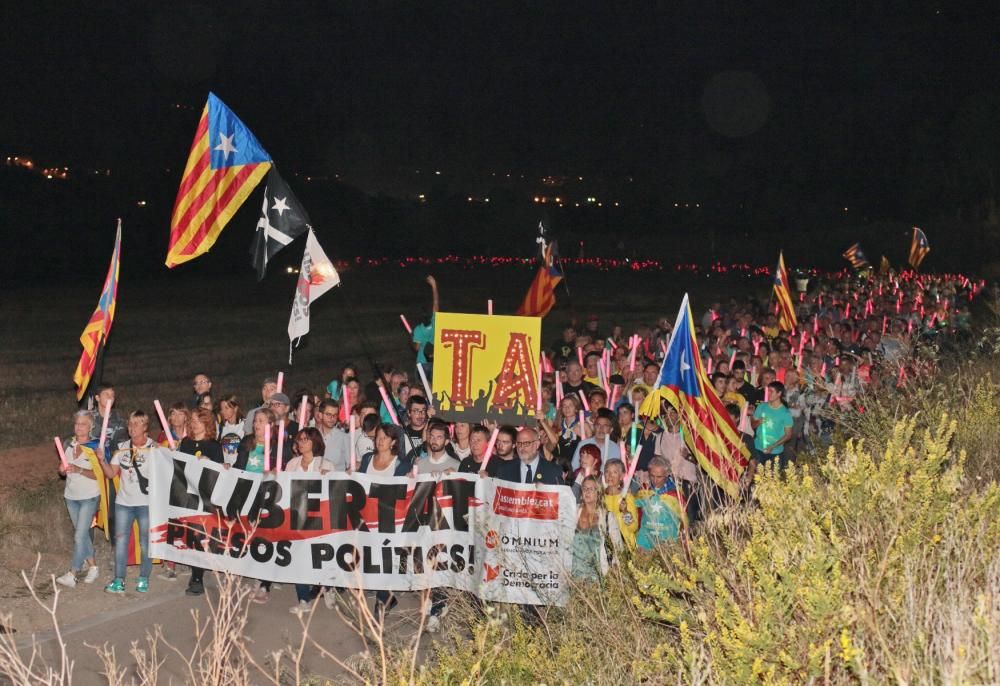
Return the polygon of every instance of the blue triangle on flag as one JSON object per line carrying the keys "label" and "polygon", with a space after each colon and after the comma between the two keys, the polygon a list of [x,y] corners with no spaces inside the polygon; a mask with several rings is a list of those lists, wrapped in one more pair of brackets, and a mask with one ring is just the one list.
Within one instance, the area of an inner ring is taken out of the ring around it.
{"label": "blue triangle on flag", "polygon": [[214,93],[210,92],[208,98],[208,131],[211,166],[215,169],[272,161],[270,155],[266,152],[253,134],[243,123]]}

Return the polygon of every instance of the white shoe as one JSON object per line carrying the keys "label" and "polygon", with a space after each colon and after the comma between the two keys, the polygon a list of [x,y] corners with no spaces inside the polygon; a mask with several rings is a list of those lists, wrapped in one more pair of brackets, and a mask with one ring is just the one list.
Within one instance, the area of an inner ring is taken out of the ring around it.
{"label": "white shoe", "polygon": [[311,606],[309,602],[305,601],[299,601],[297,604],[289,609],[289,612],[300,617],[309,612]]}
{"label": "white shoe", "polygon": [[91,565],[88,569],[84,579],[84,583],[90,584],[97,580],[99,573],[98,567],[95,565]]}
{"label": "white shoe", "polygon": [[72,570],[54,580],[58,583],[69,588],[74,588],[77,584],[76,577]]}
{"label": "white shoe", "polygon": [[436,615],[429,615],[426,621],[425,627],[427,632],[432,633],[437,633],[440,628],[440,618]]}
{"label": "white shoe", "polygon": [[323,596],[324,603],[327,609],[332,610],[336,609],[337,603],[337,592],[332,589],[328,589],[324,591]]}

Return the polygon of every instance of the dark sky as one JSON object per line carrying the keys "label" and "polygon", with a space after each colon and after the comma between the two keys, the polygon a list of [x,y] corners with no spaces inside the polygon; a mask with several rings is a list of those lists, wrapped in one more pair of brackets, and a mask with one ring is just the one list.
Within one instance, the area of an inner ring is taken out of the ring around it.
{"label": "dark sky", "polygon": [[740,173],[800,176],[816,187],[832,180],[848,189],[897,174],[905,164],[914,130],[945,124],[964,99],[995,86],[998,72],[997,10],[956,10],[956,3],[912,1],[844,3],[751,3],[735,2],[608,3],[350,2],[322,3],[106,3],[82,9],[80,3],[4,3],[2,54],[5,102],[0,111],[0,142],[8,153],[22,149],[56,163],[122,168],[140,173],[182,166],[206,92],[212,89],[244,120],[282,167],[315,173],[342,172],[369,184],[405,169],[442,168],[452,174],[497,170],[637,176],[677,184],[694,171],[739,184]]}

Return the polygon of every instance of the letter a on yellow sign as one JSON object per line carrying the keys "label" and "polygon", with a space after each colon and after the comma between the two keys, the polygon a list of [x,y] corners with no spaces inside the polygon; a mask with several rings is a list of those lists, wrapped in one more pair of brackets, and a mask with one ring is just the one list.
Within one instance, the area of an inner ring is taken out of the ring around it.
{"label": "letter a on yellow sign", "polygon": [[538,367],[540,356],[541,318],[450,313],[438,312],[435,317],[433,380],[432,389],[437,416],[449,421],[477,422],[488,419],[505,423],[522,424],[534,417],[539,390]]}

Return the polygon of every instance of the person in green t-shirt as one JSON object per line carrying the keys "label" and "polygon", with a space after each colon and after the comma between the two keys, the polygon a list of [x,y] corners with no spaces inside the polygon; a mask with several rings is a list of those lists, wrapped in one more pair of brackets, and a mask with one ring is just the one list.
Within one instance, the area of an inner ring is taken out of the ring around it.
{"label": "person in green t-shirt", "polygon": [[765,402],[758,405],[753,415],[752,424],[755,431],[754,441],[753,460],[749,476],[752,479],[758,465],[765,464],[777,459],[782,470],[788,465],[785,455],[784,444],[792,438],[793,418],[790,411],[784,403],[785,387],[781,382],[773,381],[765,387]]}

